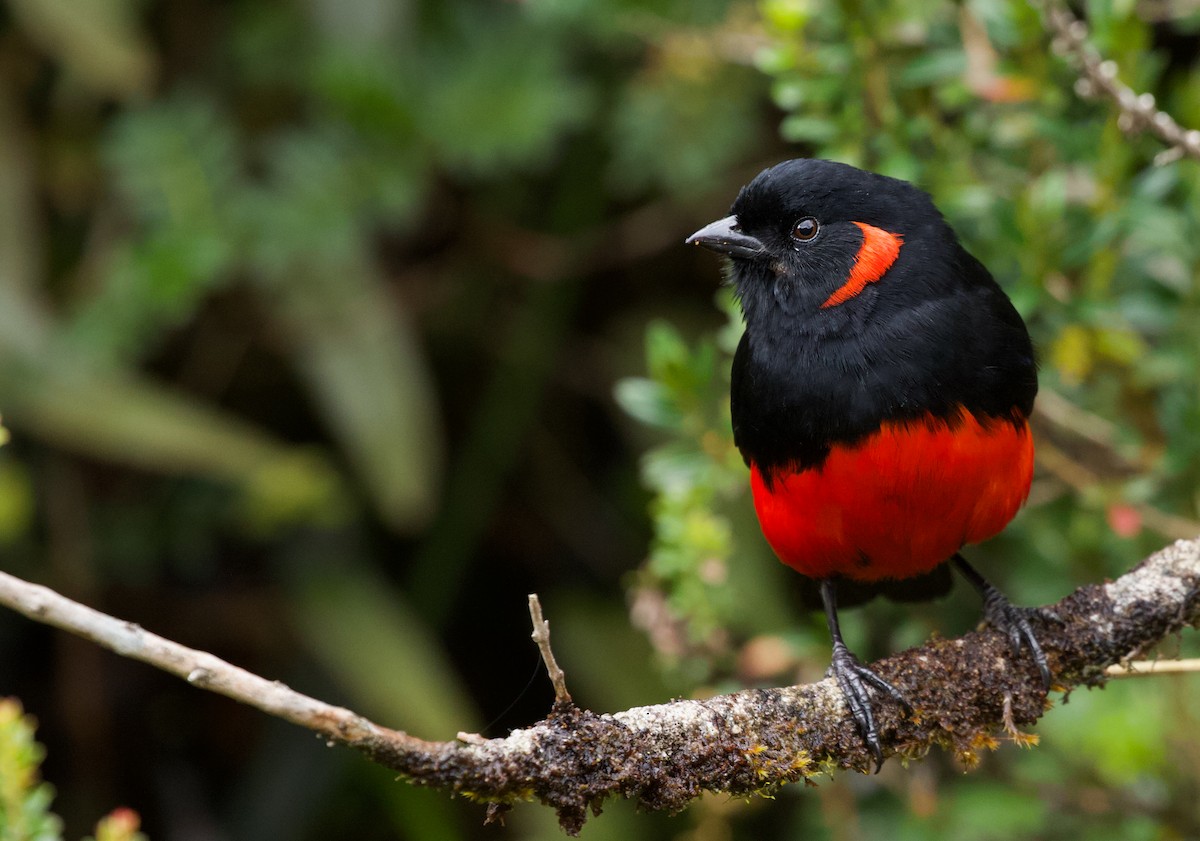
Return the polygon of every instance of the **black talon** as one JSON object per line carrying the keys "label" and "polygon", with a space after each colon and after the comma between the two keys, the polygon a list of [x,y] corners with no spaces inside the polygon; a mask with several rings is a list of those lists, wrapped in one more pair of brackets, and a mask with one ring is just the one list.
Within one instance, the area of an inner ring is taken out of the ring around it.
{"label": "black talon", "polygon": [[985,620],[995,628],[1007,636],[1014,658],[1019,656],[1022,648],[1028,648],[1042,679],[1044,687],[1048,690],[1052,684],[1052,678],[1046,656],[1032,629],[1029,618],[1035,616],[1051,621],[1060,621],[1052,611],[1014,606],[1002,593],[971,566],[959,553],[952,559],[960,571],[977,590],[983,598]]}
{"label": "black talon", "polygon": [[879,772],[884,762],[879,732],[872,708],[868,686],[889,697],[911,715],[912,707],[900,692],[894,686],[864,665],[847,648],[842,638],[836,612],[836,585],[833,580],[827,579],[820,582],[820,592],[833,642],[833,649],[830,670],[836,679],[866,747],[875,761],[875,773]]}

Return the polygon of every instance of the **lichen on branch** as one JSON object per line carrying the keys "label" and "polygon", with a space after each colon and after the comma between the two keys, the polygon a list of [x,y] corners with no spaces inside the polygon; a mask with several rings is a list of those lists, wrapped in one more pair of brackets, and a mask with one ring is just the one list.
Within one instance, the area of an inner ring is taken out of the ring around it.
{"label": "lichen on branch", "polygon": [[[227,663],[71,601],[47,589],[0,573],[0,604],[177,675],[194,683],[318,732],[329,741],[354,747],[413,782],[489,803],[489,819],[519,800],[537,800],[555,809],[563,829],[571,835],[612,796],[631,798],[647,809],[679,810],[705,791],[742,795],[760,793],[834,769],[867,770],[872,763],[834,681],[772,689],[751,689],[701,700],[683,700],[600,715],[560,698],[546,719],[496,740],[467,735],[455,742],[429,742],[373,723],[349,710],[325,704]],[[985,628],[956,639],[938,639],[878,661],[871,667],[905,694],[916,712],[910,718],[888,704],[878,705],[885,755],[915,759],[939,745],[969,765],[1004,737],[1025,745],[1033,739],[1021,730],[1039,719],[1050,703],[1032,661],[1024,656],[1013,659],[1003,635]],[[1200,539],[1177,541],[1111,583],[1084,586],[1052,607],[1054,620],[1036,619],[1036,629],[1052,667],[1057,691],[1104,682],[1106,668],[1137,656],[1166,636],[1200,620]]]}

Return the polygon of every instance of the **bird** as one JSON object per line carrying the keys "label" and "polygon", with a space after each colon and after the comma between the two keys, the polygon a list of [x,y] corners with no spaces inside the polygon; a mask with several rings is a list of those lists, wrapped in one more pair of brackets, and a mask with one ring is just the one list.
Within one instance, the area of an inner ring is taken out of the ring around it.
{"label": "bird", "polygon": [[1049,664],[1030,622],[1037,609],[1016,607],[961,555],[962,547],[989,539],[1005,528],[1025,502],[1032,482],[1034,450],[1029,421],[1038,387],[1036,359],[1028,329],[1008,297],[982,263],[967,251],[926,192],[910,183],[834,161],[800,158],[768,167],[739,191],[728,215],[702,228],[685,241],[728,257],[727,273],[746,324],[732,362],[730,402],[734,441],[749,469],[753,502],[764,537],[780,561],[805,576],[818,591],[832,641],[831,671],[878,773],[884,760],[872,693],[913,712],[902,692],[856,658],[843,641],[838,618],[839,592],[857,599],[894,590],[920,596],[944,590],[955,567],[982,596],[985,621],[1006,635],[1015,658],[1027,649],[1047,690],[1051,684]]}

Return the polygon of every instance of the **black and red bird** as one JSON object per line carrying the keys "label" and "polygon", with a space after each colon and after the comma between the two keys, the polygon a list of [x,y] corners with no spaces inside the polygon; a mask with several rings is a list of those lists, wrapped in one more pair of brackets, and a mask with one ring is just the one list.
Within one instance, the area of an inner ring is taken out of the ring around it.
{"label": "black and red bird", "polygon": [[958,550],[999,533],[1027,499],[1033,471],[1033,445],[1028,422],[1037,389],[1035,356],[1023,320],[984,266],[966,251],[927,194],[906,182],[826,160],[797,159],[768,168],[741,190],[728,216],[696,232],[688,241],[728,256],[746,327],[732,364],[731,405],[734,440],[749,467],[753,499],[763,534],[781,561],[817,583],[833,641],[832,670],[878,768],[883,757],[869,689],[908,707],[901,693],[857,660],[842,641],[837,615],[838,588],[856,593],[936,586],[954,564],[981,593],[988,621],[1008,635],[1015,654],[1027,647],[1048,687],[1050,669],[1029,623],[1029,610],[1014,607],[964,560]]}

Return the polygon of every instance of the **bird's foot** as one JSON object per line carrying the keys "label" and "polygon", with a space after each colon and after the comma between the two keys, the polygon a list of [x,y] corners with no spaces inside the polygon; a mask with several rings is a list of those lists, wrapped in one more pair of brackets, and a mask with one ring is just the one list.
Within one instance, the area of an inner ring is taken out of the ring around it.
{"label": "bird's foot", "polygon": [[830,670],[837,681],[867,749],[875,760],[877,774],[881,768],[883,761],[879,730],[871,704],[871,698],[868,687],[888,697],[903,708],[907,714],[912,715],[912,708],[904,696],[891,684],[862,663],[839,641],[834,644]]}
{"label": "bird's foot", "polygon": [[994,628],[1007,636],[1013,657],[1019,657],[1022,649],[1027,647],[1040,674],[1044,687],[1048,690],[1052,684],[1052,677],[1047,658],[1033,630],[1030,619],[1035,617],[1048,621],[1059,621],[1059,617],[1052,611],[1040,608],[1026,608],[1013,605],[999,590],[991,587],[984,597],[984,615],[987,622]]}
{"label": "bird's foot", "polygon": [[1028,648],[1042,679],[1044,686],[1048,691],[1052,684],[1052,678],[1046,656],[1032,629],[1030,619],[1035,617],[1047,622],[1061,622],[1060,618],[1051,610],[1044,608],[1025,608],[1014,606],[1001,592],[974,569],[961,554],[956,554],[951,560],[980,594],[983,600],[985,621],[1008,637],[1013,657],[1019,657],[1022,648]]}

